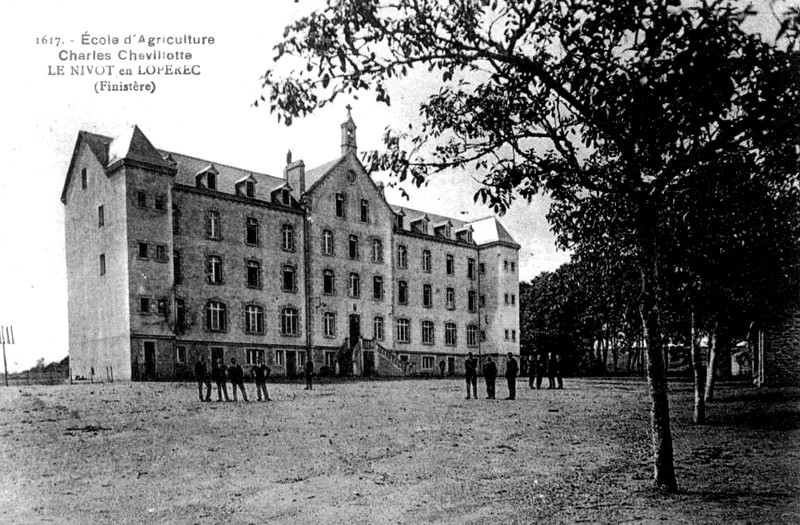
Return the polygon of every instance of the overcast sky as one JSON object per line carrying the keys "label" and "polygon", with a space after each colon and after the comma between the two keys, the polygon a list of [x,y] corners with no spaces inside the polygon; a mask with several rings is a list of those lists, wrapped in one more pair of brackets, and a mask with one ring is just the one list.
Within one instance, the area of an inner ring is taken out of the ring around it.
{"label": "overcast sky", "polygon": [[[3,173],[0,180],[0,326],[14,325],[16,345],[6,347],[9,371],[27,369],[43,356],[48,363],[67,356],[67,292],[64,243],[63,206],[58,198],[79,129],[114,136],[137,123],[156,147],[257,171],[281,176],[288,148],[310,168],[339,156],[339,125],[346,116],[345,103],[352,103],[360,150],[377,148],[384,128],[415,118],[417,104],[431,87],[412,82],[394,95],[391,109],[377,104],[367,95],[341,102],[289,127],[282,126],[264,109],[250,106],[260,92],[259,78],[274,54],[272,48],[287,23],[320,2],[284,0],[215,3],[150,1],[118,4],[74,0],[69,2],[4,2],[0,36],[3,85],[0,103]],[[130,66],[117,59],[117,51],[130,48],[140,53],[157,49],[188,50],[194,55],[190,63],[201,67],[199,77],[151,77],[156,83],[156,92],[94,93],[97,80],[123,81],[120,76],[70,75],[70,65],[99,65]],[[501,221],[523,246],[520,255],[521,277],[527,281],[540,272],[556,268],[568,256],[556,252],[544,216],[546,204],[519,204]],[[440,177],[424,190],[408,189],[411,199],[405,205],[462,219],[482,217],[491,212],[473,204],[472,197],[476,187],[467,174],[461,173]],[[83,33],[95,37],[213,35],[214,45],[164,47],[81,45]],[[59,51],[112,53],[112,61],[63,61]],[[48,75],[59,65],[65,66],[65,76]],[[59,47],[49,42],[52,36],[62,39]],[[400,203],[400,196],[389,194],[389,201]]]}

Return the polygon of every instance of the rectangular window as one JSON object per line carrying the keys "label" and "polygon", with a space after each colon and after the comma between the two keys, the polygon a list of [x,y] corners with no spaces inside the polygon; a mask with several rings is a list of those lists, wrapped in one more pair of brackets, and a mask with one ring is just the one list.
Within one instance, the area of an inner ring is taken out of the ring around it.
{"label": "rectangular window", "polygon": [[516,341],[516,330],[514,329],[512,329],[511,334],[511,339],[512,341]]}
{"label": "rectangular window", "polygon": [[264,332],[264,311],[262,307],[255,305],[247,305],[245,308],[245,330],[247,333],[260,334]]}
{"label": "rectangular window", "polygon": [[403,245],[398,245],[398,256],[397,260],[398,264],[398,268],[404,269],[407,268],[408,262],[408,254],[407,247]]}
{"label": "rectangular window", "polygon": [[178,207],[173,204],[172,209],[172,229],[174,235],[178,235],[181,233],[180,224],[180,211]]}
{"label": "rectangular window", "polygon": [[364,223],[370,222],[370,208],[368,200],[362,199],[360,202],[360,221]]}
{"label": "rectangular window", "polygon": [[160,298],[157,302],[157,312],[162,315],[166,314],[168,310],[168,306],[167,301],[165,298]]}
{"label": "rectangular window", "polygon": [[422,299],[423,307],[428,308],[432,308],[433,304],[432,297],[432,286],[429,284],[425,284],[423,287],[423,292]]}
{"label": "rectangular window", "polygon": [[468,294],[468,309],[470,312],[474,312],[477,310],[477,306],[476,293],[475,291],[469,291]]}
{"label": "rectangular window", "polygon": [[288,224],[284,224],[282,227],[282,250],[294,252],[295,250],[294,229],[292,225]]}
{"label": "rectangular window", "polygon": [[468,258],[467,265],[467,278],[470,279],[474,279],[475,261],[474,259],[470,258]]}
{"label": "rectangular window", "polygon": [[330,368],[335,368],[336,364],[336,352],[332,351],[324,351],[324,365]]}
{"label": "rectangular window", "polygon": [[139,309],[140,313],[150,313],[150,299],[146,297],[141,297],[139,303]]}
{"label": "rectangular window", "polygon": [[104,207],[105,206],[101,205],[98,208],[98,227],[104,227],[105,222],[104,217]]}
{"label": "rectangular window", "polygon": [[264,357],[265,351],[262,349],[246,349],[246,364],[252,366],[264,361]]}
{"label": "rectangular window", "polygon": [[455,289],[448,287],[446,290],[446,309],[455,309]]}
{"label": "rectangular window", "polygon": [[446,272],[448,275],[452,275],[455,273],[454,266],[454,259],[453,255],[447,253],[446,258]]}
{"label": "rectangular window", "polygon": [[323,231],[322,238],[323,242],[322,247],[322,251],[324,255],[334,255],[334,239],[332,231],[327,229]]}
{"label": "rectangular window", "polygon": [[480,295],[479,300],[480,307],[485,307],[486,303],[486,299],[485,295]]}
{"label": "rectangular window", "polygon": [[509,331],[510,330],[506,329],[504,331],[505,340],[509,340]]}
{"label": "rectangular window", "polygon": [[457,328],[455,323],[445,323],[445,344],[448,346],[455,346],[457,342]]}
{"label": "rectangular window", "polygon": [[485,273],[485,263],[480,263],[479,267],[479,271],[481,275],[484,275]]}
{"label": "rectangular window", "polygon": [[421,330],[422,344],[434,344],[434,323],[431,321],[422,321]]}
{"label": "rectangular window", "polygon": [[154,201],[154,206],[156,210],[161,210],[161,211],[165,210],[166,206],[166,197],[163,195],[156,195]]}
{"label": "rectangular window", "polygon": [[292,308],[284,308],[281,313],[281,331],[282,335],[294,336],[298,335],[298,313],[296,309]]}
{"label": "rectangular window", "polygon": [[282,287],[283,291],[287,291],[291,292],[295,291],[295,267],[288,265],[284,265],[282,273]]}
{"label": "rectangular window", "polygon": [[216,191],[217,187],[217,176],[216,174],[212,172],[208,172],[206,177],[207,183],[207,189]]}
{"label": "rectangular window", "polygon": [[398,281],[398,303],[405,306],[408,302],[408,284],[404,281]]}
{"label": "rectangular window", "polygon": [[87,189],[88,184],[87,169],[82,167],[81,172],[81,187],[83,190]]}
{"label": "rectangular window", "polygon": [[217,256],[210,256],[207,260],[207,276],[209,284],[222,284],[223,279],[222,268],[222,261],[221,257]]}
{"label": "rectangular window", "polygon": [[422,255],[422,270],[425,272],[432,272],[431,252],[428,250],[423,250]]}
{"label": "rectangular window", "polygon": [[285,366],[285,354],[283,350],[276,350],[275,353],[275,364],[278,366]]}
{"label": "rectangular window", "polygon": [[140,258],[147,259],[149,254],[148,253],[148,244],[144,242],[139,242],[138,245],[138,257]]}
{"label": "rectangular window", "polygon": [[467,325],[467,346],[477,346],[477,333],[478,331],[476,325]]}
{"label": "rectangular window", "polygon": [[99,258],[100,272],[100,276],[105,275],[106,271],[106,261],[105,254],[100,254]]}
{"label": "rectangular window", "polygon": [[397,331],[397,341],[400,343],[410,343],[410,321],[407,319],[397,319],[396,323]]}
{"label": "rectangular window", "polygon": [[323,294],[328,295],[335,295],[335,275],[333,270],[328,269],[323,271]]}
{"label": "rectangular window", "polygon": [[210,331],[224,332],[227,326],[226,311],[226,304],[216,301],[209,301],[206,306],[206,328]]}
{"label": "rectangular window", "polygon": [[348,257],[351,259],[359,259],[359,250],[358,235],[349,235],[348,240]]}
{"label": "rectangular window", "polygon": [[209,239],[218,240],[221,238],[221,224],[220,213],[217,211],[209,211],[206,218],[207,222],[207,236]]}
{"label": "rectangular window", "polygon": [[508,271],[509,263],[509,261],[507,260],[502,261],[504,262],[503,269],[504,271]]}
{"label": "rectangular window", "polygon": [[380,276],[373,276],[373,299],[378,300],[382,300],[384,295],[383,286],[383,278]]}
{"label": "rectangular window", "polygon": [[261,265],[259,261],[253,260],[249,260],[246,264],[246,283],[249,288],[261,288]]}
{"label": "rectangular window", "polygon": [[372,262],[379,263],[383,261],[383,245],[381,239],[372,239]]}
{"label": "rectangular window", "polygon": [[259,245],[259,222],[257,218],[248,217],[246,220],[246,243],[250,245]]}
{"label": "rectangular window", "polygon": [[346,218],[345,196],[338,192],[335,196],[335,216],[341,218]]}
{"label": "rectangular window", "polygon": [[513,262],[510,262],[510,270],[511,272],[515,272],[515,262],[511,261]]}
{"label": "rectangular window", "polygon": [[332,338],[336,336],[336,315],[332,312],[325,312],[323,316],[323,332],[325,337]]}
{"label": "rectangular window", "polygon": [[504,302],[507,306],[509,303],[509,295],[510,294],[506,293],[504,295]]}
{"label": "rectangular window", "polygon": [[360,297],[360,276],[356,273],[351,273],[349,277],[349,293],[350,297],[356,298]]}
{"label": "rectangular window", "polygon": [[147,207],[147,197],[145,192],[143,191],[137,191],[137,205],[140,207]]}
{"label": "rectangular window", "polygon": [[186,347],[184,346],[176,346],[176,350],[175,359],[177,364],[185,364],[186,362]]}
{"label": "rectangular window", "polygon": [[382,341],[384,340],[384,319],[380,316],[376,316],[373,321],[373,336],[375,340]]}
{"label": "rectangular window", "polygon": [[434,368],[435,360],[433,356],[422,356],[421,367],[424,370],[431,370]]}
{"label": "rectangular window", "polygon": [[515,305],[515,294],[511,294],[511,305]]}
{"label": "rectangular window", "polygon": [[163,262],[167,260],[166,251],[167,247],[165,245],[158,244],[156,247],[155,260]]}
{"label": "rectangular window", "polygon": [[175,310],[176,328],[181,329],[186,328],[186,311],[185,300],[177,298],[175,300]]}
{"label": "rectangular window", "polygon": [[255,184],[252,180],[249,180],[245,181],[245,195],[249,198],[254,198],[255,196]]}
{"label": "rectangular window", "polygon": [[480,333],[480,338],[482,342],[484,342],[488,339],[487,338],[485,330],[481,330]]}

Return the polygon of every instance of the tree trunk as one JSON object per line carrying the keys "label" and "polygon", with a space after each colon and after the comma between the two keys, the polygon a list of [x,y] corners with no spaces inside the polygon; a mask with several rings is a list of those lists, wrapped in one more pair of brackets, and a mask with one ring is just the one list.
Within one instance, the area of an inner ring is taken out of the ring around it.
{"label": "tree trunk", "polygon": [[705,369],[703,364],[702,357],[697,340],[694,311],[691,315],[690,346],[691,358],[694,377],[694,423],[700,425],[705,423],[705,400],[704,396],[705,378]]}
{"label": "tree trunk", "polygon": [[706,403],[713,401],[715,385],[716,385],[717,365],[722,349],[727,344],[728,334],[722,323],[718,320],[715,324],[713,329],[709,346],[709,356],[704,398]]}
{"label": "tree trunk", "polygon": [[640,267],[642,282],[640,309],[647,348],[647,377],[651,402],[651,425],[654,460],[654,482],[657,487],[668,492],[677,492],[677,485],[674,469],[673,444],[671,432],[667,380],[664,361],[664,346],[661,331],[661,324],[659,308],[659,286],[657,229],[655,225],[656,218],[651,207],[641,202],[638,215],[639,237],[641,250]]}

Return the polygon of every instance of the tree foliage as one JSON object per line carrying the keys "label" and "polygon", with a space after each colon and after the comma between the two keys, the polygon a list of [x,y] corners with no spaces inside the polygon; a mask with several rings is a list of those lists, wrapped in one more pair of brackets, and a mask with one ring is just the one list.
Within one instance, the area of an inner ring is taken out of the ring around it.
{"label": "tree foliage", "polygon": [[754,174],[775,173],[787,188],[796,186],[800,97],[797,10],[787,11],[772,42],[742,29],[742,23],[755,12],[734,0],[683,2],[675,0],[628,0],[608,3],[589,0],[452,0],[329,0],[325,8],[288,26],[277,48],[276,60],[299,57],[304,67],[280,77],[272,68],[264,74],[265,104],[288,124],[345,94],[374,93],[378,101],[390,104],[393,81],[423,69],[442,78],[440,86],[420,107],[420,123],[401,130],[387,130],[384,151],[369,156],[370,168],[386,170],[419,184],[436,171],[467,166],[486,183],[475,197],[502,212],[517,194],[527,198],[538,192],[549,192],[553,200],[550,218],[563,243],[572,247],[605,236],[625,260],[634,261],[640,276],[639,309],[647,344],[656,485],[676,490],[663,356],[661,309],[665,303],[662,275],[667,223],[675,191],[693,177],[706,177],[721,158],[743,160]]}

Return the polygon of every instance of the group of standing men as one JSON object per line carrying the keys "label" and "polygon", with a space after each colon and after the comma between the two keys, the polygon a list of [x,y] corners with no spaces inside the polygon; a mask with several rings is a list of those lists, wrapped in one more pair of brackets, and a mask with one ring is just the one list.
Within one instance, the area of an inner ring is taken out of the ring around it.
{"label": "group of standing men", "polygon": [[[549,352],[545,358],[545,353],[540,353],[532,360],[529,369],[529,387],[534,389],[534,379],[537,389],[541,388],[542,380],[546,372],[549,379],[549,388],[563,388],[563,382],[561,374],[561,368],[560,355],[555,352]],[[477,398],[478,361],[470,352],[465,360],[466,394],[466,399]],[[487,399],[495,399],[496,391],[495,383],[498,373],[497,364],[493,361],[491,356],[487,356],[483,368],[483,374],[486,385]],[[519,365],[510,351],[507,355],[505,374],[508,388],[508,400],[514,400],[516,396],[516,379],[519,372]]]}
{"label": "group of standing men", "polygon": [[[478,398],[477,391],[478,361],[470,351],[465,361],[465,373],[467,388],[467,399]],[[507,381],[508,391],[508,400],[513,400],[516,396],[516,378],[519,370],[518,363],[510,351],[507,356],[505,375]],[[498,372],[497,366],[492,360],[491,356],[487,356],[487,360],[483,367],[483,373],[486,386],[487,399],[495,399],[496,392],[495,383]]]}
{"label": "group of standing men", "polygon": [[535,381],[535,388],[540,390],[545,374],[548,378],[548,389],[563,389],[563,382],[561,370],[561,357],[559,353],[551,351],[546,353],[540,352],[530,358],[529,365],[529,387],[533,390]]}
{"label": "group of standing men", "polygon": [[[244,384],[244,371],[241,365],[237,363],[235,358],[231,358],[231,366],[226,366],[221,358],[217,359],[209,373],[204,355],[201,355],[195,364],[195,377],[197,381],[199,399],[203,402],[211,402],[211,379],[216,383],[218,402],[230,400],[226,383],[230,381],[233,391],[233,401],[238,402],[238,390],[242,395],[243,401],[249,402]],[[250,372],[256,386],[258,401],[271,401],[266,384],[272,370],[259,358],[257,364],[251,367]],[[312,361],[307,360],[303,370],[306,382],[306,390],[313,390],[314,365]],[[205,386],[205,396],[202,390]]]}

